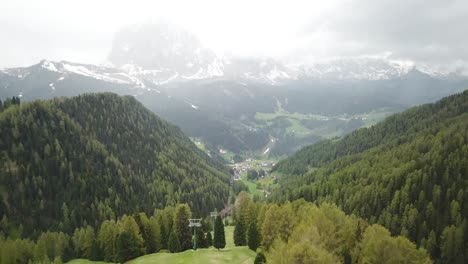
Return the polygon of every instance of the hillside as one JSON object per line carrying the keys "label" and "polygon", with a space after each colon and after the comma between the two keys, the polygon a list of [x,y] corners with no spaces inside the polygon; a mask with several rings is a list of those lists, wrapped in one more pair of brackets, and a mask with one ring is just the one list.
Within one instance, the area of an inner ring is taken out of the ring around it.
{"label": "hillside", "polygon": [[427,104],[412,108],[401,113],[390,116],[383,121],[369,128],[365,128],[357,130],[340,139],[334,139],[322,141],[304,148],[299,151],[289,158],[281,161],[277,164],[273,170],[286,173],[299,174],[303,174],[310,168],[319,167],[336,159],[349,155],[360,153],[375,147],[387,144],[394,146],[403,144],[412,140],[417,133],[431,128],[434,124],[460,115],[468,112],[468,90],[462,93],[446,97],[435,103],[431,104]]}
{"label": "hillside", "polygon": [[[435,101],[443,97],[467,89],[467,77],[455,75],[443,76],[427,74],[416,69],[408,69],[398,74],[391,74],[385,78],[340,78],[327,75],[293,74],[285,79],[281,64],[271,60],[248,60],[240,62],[233,61],[224,67],[224,76],[216,76],[209,73],[217,64],[218,59],[197,54],[177,54],[168,50],[169,57],[164,60],[155,52],[156,59],[150,62],[169,63],[168,65],[152,65],[157,69],[145,69],[140,65],[122,64],[133,60],[137,63],[147,51],[141,51],[142,43],[134,43],[131,53],[122,55],[125,60],[120,63],[101,65],[85,64],[67,61],[52,61],[44,60],[28,67],[0,69],[0,99],[16,96],[25,101],[40,99],[49,99],[59,96],[76,96],[84,93],[101,92],[110,92],[122,95],[133,95],[150,110],[179,127],[189,136],[203,141],[213,157],[222,150],[249,156],[258,155],[274,158],[292,154],[302,147],[322,140],[344,135],[355,129],[374,124],[390,114],[421,104]],[[377,71],[373,74],[380,72],[378,65],[388,65],[380,60],[358,61],[337,64],[352,76],[356,72]],[[159,42],[158,31],[141,36],[144,43],[156,37]],[[263,153],[272,136],[278,142],[271,147],[269,153]],[[133,43],[136,39],[130,38],[123,41]],[[188,70],[186,60],[194,65]],[[172,47],[171,41],[164,47]],[[364,69],[353,67],[360,64]]]}
{"label": "hillside", "polygon": [[[446,263],[466,263],[468,257],[465,253],[468,245],[466,236],[468,215],[468,155],[468,91],[465,92],[445,98],[437,103],[414,108],[389,118],[372,128],[359,130],[340,140],[322,142],[304,149],[295,156],[279,164],[276,169],[283,172],[300,173],[305,172],[302,176],[287,176],[281,180],[282,187],[272,196],[277,200],[304,198],[310,201],[333,201],[343,208],[345,212],[356,214],[374,223],[382,224],[394,234],[402,234],[428,250],[434,258],[442,260]],[[306,172],[311,166],[317,168]]]}
{"label": "hillside", "polygon": [[221,208],[228,195],[228,177],[222,164],[213,161],[196,147],[178,128],[159,118],[132,97],[120,97],[114,94],[88,94],[76,97],[41,101],[12,106],[0,113],[0,180],[2,231],[12,236],[28,233],[30,237],[42,230],[58,230],[68,232],[86,224],[96,225],[106,219],[141,211],[151,213],[155,209],[182,202],[190,203],[195,214],[205,213],[214,208]]}

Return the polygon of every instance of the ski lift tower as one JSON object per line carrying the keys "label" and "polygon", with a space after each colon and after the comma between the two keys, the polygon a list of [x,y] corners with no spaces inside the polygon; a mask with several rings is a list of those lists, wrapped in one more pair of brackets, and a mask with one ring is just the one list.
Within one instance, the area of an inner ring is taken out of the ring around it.
{"label": "ski lift tower", "polygon": [[194,231],[193,240],[193,250],[196,251],[197,249],[197,227],[201,227],[201,219],[189,219],[189,227],[193,227]]}
{"label": "ski lift tower", "polygon": [[210,215],[212,219],[212,228],[214,234],[214,221],[218,214],[215,210],[214,212],[210,212]]}

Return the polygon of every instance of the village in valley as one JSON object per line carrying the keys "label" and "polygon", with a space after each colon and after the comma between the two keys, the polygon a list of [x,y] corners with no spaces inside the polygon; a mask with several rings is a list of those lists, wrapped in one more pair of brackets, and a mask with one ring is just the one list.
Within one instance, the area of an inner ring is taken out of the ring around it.
{"label": "village in valley", "polygon": [[[250,158],[249,158],[245,160],[244,161],[232,164],[231,167],[233,171],[232,179],[233,181],[237,181],[242,180],[242,175],[247,173],[250,170],[263,170],[268,175],[270,171],[275,164],[275,162],[269,161],[263,161],[257,160]],[[266,175],[262,177],[262,178],[266,176]]]}
{"label": "village in valley", "polygon": [[234,163],[230,165],[231,169],[231,185],[238,181],[240,181],[246,185],[249,189],[249,192],[253,195],[258,195],[262,197],[268,197],[271,191],[271,186],[277,182],[277,176],[269,173],[275,164],[275,161],[263,160],[257,160],[252,158],[248,158],[245,160],[240,162]]}

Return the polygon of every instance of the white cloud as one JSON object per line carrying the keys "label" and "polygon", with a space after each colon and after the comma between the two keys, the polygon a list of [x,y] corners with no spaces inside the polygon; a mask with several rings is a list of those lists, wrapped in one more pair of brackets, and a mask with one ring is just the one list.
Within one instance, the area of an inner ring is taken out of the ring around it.
{"label": "white cloud", "polygon": [[185,1],[180,0],[168,1],[140,0],[130,1],[92,0],[72,1],[50,0],[37,1],[14,0],[16,1],[0,0],[2,15],[0,19],[0,55],[2,59],[0,66],[17,66],[35,63],[42,58],[94,63],[102,62],[111,48],[112,36],[118,29],[125,25],[164,18],[174,22],[194,32],[205,45],[217,51],[244,56],[271,56],[284,59],[290,62],[306,62],[329,57],[374,54],[390,51],[394,57],[427,63],[464,64],[468,59],[468,39],[465,28],[468,23],[468,2],[461,0],[438,1],[434,0],[381,0],[333,0],[329,1],[305,0],[291,0],[287,1],[263,0],[254,1],[248,0],[229,1],[211,0]]}

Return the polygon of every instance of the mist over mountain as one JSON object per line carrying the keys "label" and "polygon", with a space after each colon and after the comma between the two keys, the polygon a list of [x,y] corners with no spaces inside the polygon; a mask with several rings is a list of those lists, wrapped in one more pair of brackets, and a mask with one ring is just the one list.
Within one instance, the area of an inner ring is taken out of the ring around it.
{"label": "mist over mountain", "polygon": [[118,67],[130,67],[129,65],[158,73],[171,73],[194,78],[202,78],[218,76],[222,75],[223,65],[220,59],[211,50],[204,48],[198,38],[190,32],[171,23],[160,22],[158,23],[150,23],[127,27],[116,33],[113,43],[111,52],[109,55],[109,61]]}
{"label": "mist over mountain", "polygon": [[[391,54],[330,59],[306,65],[287,65],[280,61],[270,58],[246,58],[219,56],[207,47],[192,33],[176,25],[163,21],[125,27],[116,33],[107,64],[99,65],[83,64],[65,61],[43,61],[29,67],[4,69],[0,70],[0,97],[18,96],[25,100],[46,99],[58,96],[73,96],[88,92],[112,92],[123,95],[133,95],[153,111],[179,126],[192,137],[199,138],[206,142],[213,153],[226,149],[235,153],[256,152],[277,155],[289,154],[307,144],[313,143],[320,139],[343,135],[353,129],[379,121],[386,115],[420,104],[431,102],[468,87],[468,77],[456,72],[437,72],[429,67],[423,68],[415,66],[414,62],[393,59]],[[293,117],[294,112],[303,115],[300,119]],[[273,138],[275,142],[274,146],[267,145]],[[266,119],[261,114],[270,114]]]}
{"label": "mist over mountain", "polygon": [[247,79],[274,84],[283,81],[312,78],[313,79],[336,79],[373,80],[399,78],[406,75],[411,71],[417,71],[436,77],[446,77],[451,74],[460,75],[456,72],[441,72],[427,65],[417,67],[413,61],[395,59],[390,52],[371,56],[341,57],[324,60],[320,60],[304,65],[286,65],[280,61],[266,57],[262,58],[236,57],[219,56],[208,47],[204,47],[199,39],[192,33],[181,27],[166,21],[151,22],[125,27],[115,34],[111,52],[108,57],[112,65],[134,73],[139,72],[145,75],[163,76],[167,74],[170,80],[193,79],[206,79],[216,77],[222,77],[232,79]]}

